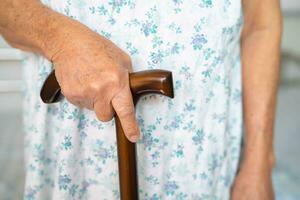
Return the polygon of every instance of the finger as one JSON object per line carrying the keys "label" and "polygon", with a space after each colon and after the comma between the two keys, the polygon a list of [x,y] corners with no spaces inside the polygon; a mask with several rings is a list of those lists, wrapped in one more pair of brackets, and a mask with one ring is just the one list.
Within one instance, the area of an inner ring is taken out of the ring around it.
{"label": "finger", "polygon": [[76,86],[76,91],[68,88],[69,87],[63,87],[65,88],[61,90],[61,93],[64,95],[68,102],[69,102],[75,106],[81,108],[87,108],[87,106],[91,106],[89,104],[89,99],[83,98],[81,94],[81,88],[79,85],[77,88]]}
{"label": "finger", "polygon": [[94,110],[94,105],[97,99],[98,97],[99,99],[99,92],[98,94],[97,90],[93,89],[94,88],[85,87],[85,89],[82,89],[83,98],[81,100],[82,105],[86,108],[90,110]]}
{"label": "finger", "polygon": [[100,121],[105,122],[109,121],[113,118],[114,114],[114,111],[112,105],[106,101],[99,99],[94,104],[94,108],[93,106],[94,112],[95,112],[97,117]]}
{"label": "finger", "polygon": [[92,100],[88,99],[82,99],[80,102],[80,104],[81,106],[90,110],[94,110],[94,102],[93,104]]}
{"label": "finger", "polygon": [[79,98],[74,97],[73,93],[72,95],[70,91],[71,90],[63,90],[62,88],[61,92],[62,94],[68,102],[77,107],[80,107],[81,109],[82,105],[78,99]]}
{"label": "finger", "polygon": [[131,93],[129,88],[129,84],[121,90],[112,100],[112,105],[114,109],[120,120],[122,127],[127,138],[132,142],[136,142],[139,138],[140,134],[137,122],[135,117],[135,113],[134,106]]}

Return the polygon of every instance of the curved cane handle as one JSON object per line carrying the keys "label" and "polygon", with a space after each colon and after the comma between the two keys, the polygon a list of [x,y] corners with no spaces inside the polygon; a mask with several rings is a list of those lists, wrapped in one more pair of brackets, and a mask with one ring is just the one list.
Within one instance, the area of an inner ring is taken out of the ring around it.
{"label": "curved cane handle", "polygon": [[[135,145],[126,138],[119,119],[118,116],[115,116],[117,136],[118,161],[119,169],[120,190],[121,200],[138,200],[138,181],[137,177],[136,156]],[[154,93],[164,95],[173,98],[174,96],[172,78],[172,73],[168,71],[162,70],[146,70],[148,71],[143,71],[132,73],[129,75],[130,87],[132,93],[134,104],[136,104],[141,96]],[[56,78],[53,70],[44,83],[40,93],[41,98],[44,103],[54,103],[59,101],[62,97],[61,90]]]}
{"label": "curved cane handle", "polygon": [[[173,90],[172,75],[171,71],[161,70],[148,70],[144,71],[136,72],[129,74],[130,87],[132,94],[134,102],[136,103],[140,96],[153,93],[164,95],[173,98],[174,96]],[[62,98],[61,89],[56,79],[54,70],[52,71],[47,78],[44,83],[40,92],[40,96],[43,102],[49,104],[58,102]]]}

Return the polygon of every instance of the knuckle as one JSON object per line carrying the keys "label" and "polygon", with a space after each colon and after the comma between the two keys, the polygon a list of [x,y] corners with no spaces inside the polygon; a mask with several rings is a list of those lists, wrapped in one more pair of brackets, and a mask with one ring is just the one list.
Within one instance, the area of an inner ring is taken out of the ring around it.
{"label": "knuckle", "polygon": [[101,92],[101,84],[97,82],[93,81],[91,82],[89,82],[84,88],[84,90],[83,88],[85,94],[95,94],[99,92],[100,90]]}
{"label": "knuckle", "polygon": [[107,77],[108,80],[107,81],[109,84],[115,87],[120,85],[120,77],[118,73],[112,73],[111,75]]}
{"label": "knuckle", "polygon": [[112,73],[108,76],[105,79],[103,84],[103,88],[102,89],[107,93],[111,93],[112,95],[117,93],[123,87],[124,83],[122,76],[119,72],[115,72],[117,73]]}
{"label": "knuckle", "polygon": [[119,87],[121,80],[120,75],[115,69],[114,71],[104,72],[102,72],[100,76],[95,80],[90,82],[87,86],[89,90],[96,92],[101,92],[104,90],[110,90],[110,91]]}

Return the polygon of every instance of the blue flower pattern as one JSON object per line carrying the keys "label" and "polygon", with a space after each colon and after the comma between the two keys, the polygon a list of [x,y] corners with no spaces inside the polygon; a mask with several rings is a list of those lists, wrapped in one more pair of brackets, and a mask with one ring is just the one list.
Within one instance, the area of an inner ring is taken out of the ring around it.
{"label": "blue flower pattern", "polygon": [[[149,95],[142,98],[135,109],[142,136],[137,145],[139,180],[139,199],[150,200],[218,200],[229,199],[230,188],[235,176],[240,155],[240,147],[242,132],[241,85],[241,70],[239,41],[243,18],[240,0],[106,0],[44,0],[43,3],[61,13],[79,21],[98,33],[111,40],[131,56],[134,71],[150,69],[165,69],[173,72],[175,95],[174,99],[156,95]],[[114,120],[105,123],[98,121],[93,111],[77,108],[64,99],[57,104],[45,105],[40,101],[39,92],[44,80],[53,68],[50,62],[41,56],[28,53],[23,69],[24,73],[24,106],[26,165],[27,175],[24,198],[26,200],[71,199],[119,199],[117,153]]]}

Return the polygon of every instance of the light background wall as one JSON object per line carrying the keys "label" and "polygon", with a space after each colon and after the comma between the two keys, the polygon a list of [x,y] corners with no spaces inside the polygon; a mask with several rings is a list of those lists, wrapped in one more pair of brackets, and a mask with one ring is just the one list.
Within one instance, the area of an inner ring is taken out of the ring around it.
{"label": "light background wall", "polygon": [[299,12],[300,8],[300,5],[299,0],[281,0],[283,10],[286,12]]}
{"label": "light background wall", "polygon": [[22,100],[20,92],[21,64],[22,55],[19,50],[11,49],[0,37],[0,200],[17,200],[22,199],[24,181],[23,146],[22,116],[21,111],[21,100]]}

